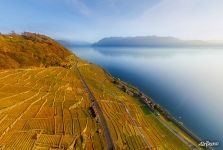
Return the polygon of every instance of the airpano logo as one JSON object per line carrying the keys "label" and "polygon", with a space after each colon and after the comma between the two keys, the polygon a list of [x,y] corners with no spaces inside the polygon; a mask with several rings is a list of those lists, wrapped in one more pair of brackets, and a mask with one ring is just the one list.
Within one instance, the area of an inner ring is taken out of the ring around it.
{"label": "airpano logo", "polygon": [[198,145],[198,146],[203,147],[216,147],[220,145],[220,143],[215,141],[216,142],[205,141],[201,141]]}

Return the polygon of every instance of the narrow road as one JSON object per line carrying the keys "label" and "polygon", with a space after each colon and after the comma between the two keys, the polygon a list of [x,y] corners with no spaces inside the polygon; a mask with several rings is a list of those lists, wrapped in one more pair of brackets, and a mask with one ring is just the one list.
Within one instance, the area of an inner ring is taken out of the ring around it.
{"label": "narrow road", "polygon": [[88,94],[90,99],[95,107],[99,117],[100,123],[104,131],[105,137],[107,142],[108,148],[108,150],[115,150],[115,147],[111,137],[111,134],[108,127],[106,120],[102,111],[98,102],[88,86],[79,70],[77,66],[77,63],[75,67],[76,68],[79,78],[81,81],[83,85],[85,90]]}

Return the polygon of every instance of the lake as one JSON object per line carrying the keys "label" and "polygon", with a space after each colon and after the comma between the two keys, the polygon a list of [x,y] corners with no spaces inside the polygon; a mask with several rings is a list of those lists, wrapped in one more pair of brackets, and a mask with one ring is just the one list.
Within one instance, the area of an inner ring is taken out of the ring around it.
{"label": "lake", "polygon": [[158,103],[170,112],[175,117],[180,121],[190,130],[202,139],[216,142],[220,142],[220,146],[215,149],[223,149],[223,70],[223,49],[198,48],[194,49],[190,48],[121,48],[117,47],[113,48],[72,47],[73,52],[82,58],[101,66],[113,75],[136,86],[137,87],[146,94],[150,96]]}

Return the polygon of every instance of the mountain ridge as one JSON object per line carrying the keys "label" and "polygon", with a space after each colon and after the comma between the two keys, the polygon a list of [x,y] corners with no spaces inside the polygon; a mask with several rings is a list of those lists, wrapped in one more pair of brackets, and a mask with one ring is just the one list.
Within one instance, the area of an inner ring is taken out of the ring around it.
{"label": "mountain ridge", "polygon": [[117,47],[121,46],[126,47],[166,47],[200,47],[207,46],[214,47],[223,46],[223,43],[216,43],[207,41],[197,40],[182,40],[174,37],[168,36],[164,37],[158,36],[137,36],[133,37],[108,37],[104,38],[93,44],[93,46],[110,47],[111,46]]}

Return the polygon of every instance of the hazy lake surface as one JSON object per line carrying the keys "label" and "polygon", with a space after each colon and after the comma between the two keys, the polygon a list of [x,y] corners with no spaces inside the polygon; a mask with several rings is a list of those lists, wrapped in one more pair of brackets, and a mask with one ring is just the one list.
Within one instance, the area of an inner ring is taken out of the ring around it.
{"label": "hazy lake surface", "polygon": [[215,141],[220,142],[220,146],[216,149],[223,149],[223,49],[185,49],[181,48],[177,49],[169,48],[94,48],[72,48],[72,49],[79,57],[86,59],[103,67],[113,75],[136,86],[145,93],[153,98],[158,103],[169,111],[189,129],[204,140]]}

